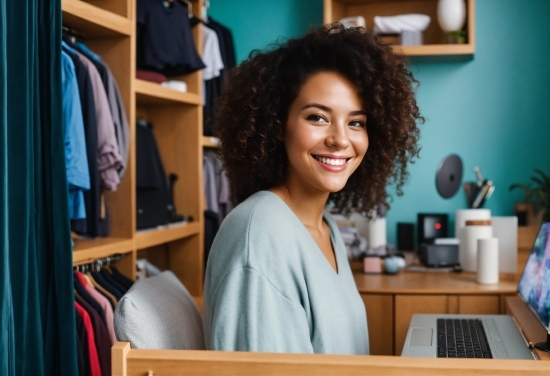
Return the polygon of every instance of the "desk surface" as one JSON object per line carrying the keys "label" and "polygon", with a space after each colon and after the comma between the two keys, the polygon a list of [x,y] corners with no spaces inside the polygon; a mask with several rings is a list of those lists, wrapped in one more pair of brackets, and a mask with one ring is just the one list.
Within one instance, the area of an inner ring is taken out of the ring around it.
{"label": "desk surface", "polygon": [[459,272],[430,272],[402,271],[395,275],[379,274],[366,274],[359,272],[354,272],[354,277],[359,293],[397,294],[467,294],[471,295],[494,294],[515,294],[518,282],[502,280],[497,284],[491,285],[477,284],[475,273]]}

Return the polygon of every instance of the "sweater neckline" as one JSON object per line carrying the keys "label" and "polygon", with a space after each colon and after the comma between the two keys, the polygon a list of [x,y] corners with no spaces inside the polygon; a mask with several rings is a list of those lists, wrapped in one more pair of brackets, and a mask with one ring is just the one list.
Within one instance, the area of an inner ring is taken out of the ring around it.
{"label": "sweater neckline", "polygon": [[335,276],[340,277],[342,272],[341,265],[342,267],[341,261],[339,255],[342,252],[338,252],[336,248],[335,233],[334,229],[331,223],[328,219],[326,211],[323,212],[323,221],[328,225],[330,233],[330,238],[332,247],[335,257],[336,266],[336,270],[334,270],[320,248],[315,241],[303,223],[286,203],[285,201],[281,199],[278,195],[270,191],[265,191],[269,195],[274,197],[289,211],[296,222],[299,223],[300,228],[307,233],[307,238],[311,241],[312,245],[316,248],[318,257],[322,258],[321,263],[325,265]]}

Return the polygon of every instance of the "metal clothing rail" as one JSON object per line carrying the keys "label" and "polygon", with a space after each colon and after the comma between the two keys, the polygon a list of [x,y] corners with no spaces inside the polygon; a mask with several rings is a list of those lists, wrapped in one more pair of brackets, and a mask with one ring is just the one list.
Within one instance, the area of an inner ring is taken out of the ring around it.
{"label": "metal clothing rail", "polygon": [[83,271],[96,270],[100,269],[104,265],[110,266],[112,262],[114,262],[122,259],[127,256],[121,253],[115,253],[115,254],[101,258],[95,259],[84,260],[77,264],[73,266],[73,271]]}

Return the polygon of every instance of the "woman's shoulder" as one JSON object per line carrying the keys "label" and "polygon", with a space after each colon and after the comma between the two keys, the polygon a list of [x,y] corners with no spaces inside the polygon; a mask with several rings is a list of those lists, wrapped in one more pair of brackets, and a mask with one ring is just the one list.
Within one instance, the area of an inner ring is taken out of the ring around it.
{"label": "woman's shoulder", "polygon": [[290,252],[289,246],[295,243],[301,235],[302,226],[288,206],[274,193],[267,191],[261,191],[254,194],[233,209],[229,215],[225,218],[215,238],[209,257],[209,262],[217,263],[221,261],[221,264],[236,266],[257,267],[267,261],[276,262],[271,258],[276,257],[279,263],[286,258],[285,254]]}
{"label": "woman's shoulder", "polygon": [[234,228],[235,225],[242,224],[246,224],[247,228],[253,222],[255,226],[260,225],[271,226],[273,221],[279,218],[289,216],[289,209],[277,195],[269,191],[260,191],[255,193],[234,208],[224,220],[220,230],[224,227],[229,227]]}

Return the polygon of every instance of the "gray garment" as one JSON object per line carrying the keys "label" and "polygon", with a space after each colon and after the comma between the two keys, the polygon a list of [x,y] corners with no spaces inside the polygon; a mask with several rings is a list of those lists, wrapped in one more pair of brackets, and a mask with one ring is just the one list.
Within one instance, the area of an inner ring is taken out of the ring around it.
{"label": "gray garment", "polygon": [[207,205],[207,209],[212,211],[218,214],[220,222],[221,223],[233,207],[230,200],[230,192],[229,181],[223,168],[223,164],[217,153],[212,151],[205,151],[203,155],[203,165],[204,187]]}
{"label": "gray garment", "polygon": [[205,195],[206,205],[206,209],[215,213],[219,213],[219,208],[217,196],[217,186],[216,181],[215,168],[211,157],[208,152],[204,152],[203,157],[203,187]]}
{"label": "gray garment", "polygon": [[222,224],[211,249],[207,265],[204,296],[204,321],[206,347],[214,350],[348,354],[369,354],[369,347],[365,307],[356,286],[349,264],[344,243],[335,221],[325,212],[324,219],[330,229],[332,242],[339,271],[335,272],[305,227],[288,206],[276,194],[266,191],[261,191],[251,196],[232,211]]}
{"label": "gray garment", "polygon": [[130,143],[130,139],[129,126],[124,105],[117,82],[107,65],[105,65],[108,76],[108,80],[107,95],[111,112],[113,119],[117,142],[120,154],[122,159],[119,174],[120,179],[122,179],[127,167],[129,155]]}
{"label": "gray garment", "polygon": [[116,190],[120,181],[118,171],[121,167],[122,159],[119,152],[117,140],[115,134],[114,123],[104,86],[99,73],[91,61],[81,53],[77,52],[78,57],[85,66],[88,72],[91,82],[96,112],[98,140],[97,158],[101,184],[104,188],[112,191]]}

